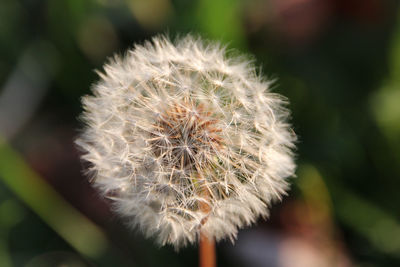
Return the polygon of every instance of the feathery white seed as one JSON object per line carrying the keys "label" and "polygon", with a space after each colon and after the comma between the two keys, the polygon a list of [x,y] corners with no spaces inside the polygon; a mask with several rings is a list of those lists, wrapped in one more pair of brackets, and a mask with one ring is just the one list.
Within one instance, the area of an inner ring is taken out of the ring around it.
{"label": "feathery white seed", "polygon": [[83,159],[92,164],[89,170],[93,177],[93,182],[103,195],[111,199],[117,212],[128,219],[129,226],[140,228],[147,236],[156,236],[160,244],[170,243],[177,248],[198,241],[200,229],[209,237],[218,240],[229,237],[233,242],[239,228],[252,223],[260,216],[266,217],[272,200],[280,199],[288,187],[286,179],[294,174],[293,152],[295,136],[287,122],[288,112],[283,106],[286,102],[281,96],[269,92],[270,82],[257,75],[254,66],[243,58],[227,58],[225,51],[219,44],[207,43],[189,36],[172,43],[167,38],[159,36],[141,46],[137,45],[123,57],[116,57],[104,66],[104,73],[99,73],[100,79],[92,88],[94,96],[83,96],[85,130],[76,142],[84,152]]}

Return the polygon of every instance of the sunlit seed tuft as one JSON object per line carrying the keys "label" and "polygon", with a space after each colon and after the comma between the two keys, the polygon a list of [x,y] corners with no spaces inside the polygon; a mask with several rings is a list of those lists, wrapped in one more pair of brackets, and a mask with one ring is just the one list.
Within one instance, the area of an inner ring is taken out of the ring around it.
{"label": "sunlit seed tuft", "polygon": [[103,195],[113,200],[115,210],[127,219],[129,225],[140,229],[148,236],[155,236],[160,244],[171,244],[177,248],[198,241],[200,230],[210,237],[219,240],[225,238],[235,239],[239,228],[252,223],[260,216],[266,217],[272,201],[281,199],[288,187],[286,179],[294,174],[293,153],[295,136],[286,121],[290,113],[283,107],[286,103],[282,97],[269,91],[270,82],[257,75],[253,65],[242,58],[228,58],[219,44],[207,43],[189,36],[173,43],[164,37],[156,37],[150,42],[136,46],[123,57],[116,57],[104,66],[104,73],[99,73],[100,79],[93,87],[93,96],[83,96],[84,111],[82,118],[86,125],[82,135],[76,142],[84,152],[82,158],[91,164],[89,171],[93,178],[93,183]]}

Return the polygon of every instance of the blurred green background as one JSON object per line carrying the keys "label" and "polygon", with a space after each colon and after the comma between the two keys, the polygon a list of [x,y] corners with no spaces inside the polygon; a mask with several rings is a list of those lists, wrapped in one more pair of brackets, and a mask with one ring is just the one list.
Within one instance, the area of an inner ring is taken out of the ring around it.
{"label": "blurred green background", "polygon": [[328,266],[400,266],[400,50],[400,9],[397,0],[89,0],[42,1],[37,0],[0,0],[0,266],[197,266],[197,247],[189,247],[176,254],[171,247],[158,248],[153,242],[126,228],[123,221],[110,212],[109,203],[98,196],[82,173],[82,164],[73,142],[81,125],[77,118],[81,111],[80,96],[90,93],[90,84],[98,80],[95,73],[114,52],[121,54],[135,43],[140,43],[159,33],[168,33],[171,37],[192,33],[224,43],[230,48],[251,55],[267,77],[277,80],[273,90],[290,98],[293,128],[299,137],[297,154],[298,170],[288,197],[273,207],[269,221],[260,220],[256,226],[240,231],[236,245],[225,242],[218,244],[218,265],[223,266],[321,267]]}

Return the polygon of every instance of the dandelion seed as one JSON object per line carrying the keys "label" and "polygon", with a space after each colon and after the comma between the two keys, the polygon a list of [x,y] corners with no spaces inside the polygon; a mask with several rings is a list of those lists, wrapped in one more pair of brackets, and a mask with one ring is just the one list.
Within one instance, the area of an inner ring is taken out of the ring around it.
{"label": "dandelion seed", "polygon": [[234,240],[239,228],[254,223],[257,218],[268,216],[268,208],[272,201],[281,199],[288,187],[287,178],[294,174],[293,152],[295,137],[287,122],[288,112],[284,107],[285,101],[282,97],[269,91],[270,82],[257,75],[254,66],[244,59],[227,57],[223,48],[217,44],[207,43],[189,36],[173,43],[164,37],[156,37],[142,46],[138,45],[123,57],[115,57],[104,68],[99,81],[93,87],[93,96],[85,96],[82,101],[85,111],[82,117],[87,126],[76,142],[84,152],[83,159],[92,164],[89,170],[94,178],[93,183],[103,195],[112,199],[116,211],[126,218],[130,226],[139,228],[148,236],[155,236],[160,244],[171,244],[177,248],[198,241],[201,231],[210,238],[218,240],[225,238]]}

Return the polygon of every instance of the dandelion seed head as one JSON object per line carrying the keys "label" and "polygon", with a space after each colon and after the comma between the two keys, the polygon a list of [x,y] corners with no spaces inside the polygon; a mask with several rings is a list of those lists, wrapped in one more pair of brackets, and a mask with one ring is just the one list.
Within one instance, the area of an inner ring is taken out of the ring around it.
{"label": "dandelion seed head", "polygon": [[190,36],[172,42],[161,36],[145,44],[136,46],[122,57],[115,56],[105,67],[98,82],[92,87],[93,95],[83,97],[84,112],[82,118],[86,125],[83,132],[76,142],[84,152],[82,158],[90,163],[89,171],[93,178],[93,183],[105,197],[112,199],[115,210],[125,218],[130,226],[141,229],[146,236],[154,236],[161,245],[170,244],[178,248],[198,241],[201,231],[209,237],[218,240],[226,238],[235,239],[239,228],[252,224],[259,216],[268,217],[268,209],[273,200],[280,200],[288,188],[287,178],[294,174],[295,167],[293,156],[295,137],[287,121],[289,114],[285,106],[286,102],[283,97],[270,92],[270,82],[258,75],[253,64],[243,58],[230,58],[219,44],[205,42]]}

